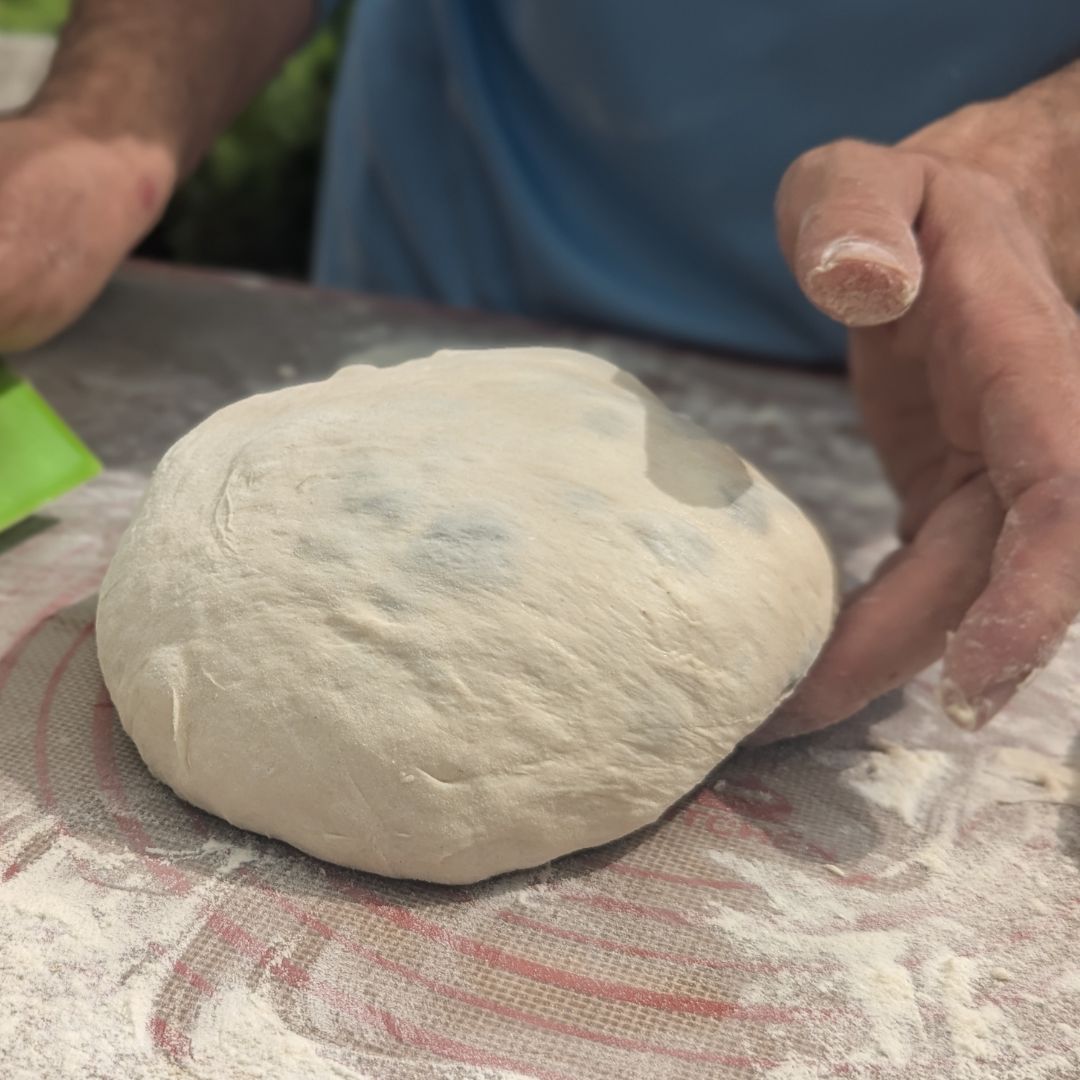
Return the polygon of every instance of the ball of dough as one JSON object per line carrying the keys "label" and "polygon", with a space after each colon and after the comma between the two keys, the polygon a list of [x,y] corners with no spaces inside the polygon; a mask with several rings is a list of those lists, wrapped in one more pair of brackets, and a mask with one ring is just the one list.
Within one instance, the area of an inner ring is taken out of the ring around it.
{"label": "ball of dough", "polygon": [[734,452],[664,406],[635,379],[600,359],[561,348],[442,352],[392,368],[348,367],[326,381],[259,395],[224,408],[179,441],[164,457],[109,569],[100,598],[97,626],[101,667],[121,721],[152,772],[189,803],[335,863],[396,877],[464,884],[609,841],[656,820],[772,711],[812,663],[835,616],[835,573],[823,541],[799,509]]}

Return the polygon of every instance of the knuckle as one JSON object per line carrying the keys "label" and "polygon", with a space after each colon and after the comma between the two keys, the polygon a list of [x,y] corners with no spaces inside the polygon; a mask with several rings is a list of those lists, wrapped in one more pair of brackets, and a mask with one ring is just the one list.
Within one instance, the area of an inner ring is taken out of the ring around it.
{"label": "knuckle", "polygon": [[784,177],[784,182],[789,184],[802,182],[820,171],[823,165],[823,157],[827,148],[818,146],[802,152],[789,166]]}
{"label": "knuckle", "polygon": [[1046,512],[1058,518],[1080,519],[1080,474],[1068,473],[1053,477],[1038,484],[1033,488],[1031,493]]}
{"label": "knuckle", "polygon": [[869,154],[880,152],[881,148],[854,138],[843,138],[805,150],[795,161],[792,167],[805,172],[814,172],[835,167],[843,162],[864,158]]}
{"label": "knuckle", "polygon": [[[1029,537],[1036,532],[1056,532],[1064,528],[1075,534],[1080,542],[1080,473],[1069,472],[1036,481],[1015,500],[1007,515],[1007,523],[1011,529]],[[1076,571],[1080,574],[1080,560],[1073,560],[1077,562]]]}
{"label": "knuckle", "polygon": [[930,171],[931,183],[936,195],[959,207],[963,207],[969,214],[974,200],[993,211],[999,226],[1005,222],[1015,224],[1025,217],[1024,201],[1018,187],[1006,176],[994,171],[977,162],[962,161],[934,152],[923,152],[922,157],[933,166]]}

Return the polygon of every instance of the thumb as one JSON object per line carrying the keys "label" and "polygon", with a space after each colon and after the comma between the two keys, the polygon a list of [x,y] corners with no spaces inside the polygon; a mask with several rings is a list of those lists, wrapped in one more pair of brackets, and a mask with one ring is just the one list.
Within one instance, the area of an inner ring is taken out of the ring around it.
{"label": "thumb", "polygon": [[789,167],[779,186],[775,206],[778,235],[782,251],[803,292],[825,314],[849,327],[869,326],[889,322],[902,316],[916,299],[922,275],[922,262],[912,228],[922,203],[925,184],[924,158],[909,152],[846,139],[804,153]]}

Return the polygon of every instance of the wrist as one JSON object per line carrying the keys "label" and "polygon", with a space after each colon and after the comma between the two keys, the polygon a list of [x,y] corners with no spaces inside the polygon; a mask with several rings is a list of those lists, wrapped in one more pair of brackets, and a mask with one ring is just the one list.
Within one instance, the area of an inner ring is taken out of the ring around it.
{"label": "wrist", "polygon": [[33,142],[58,160],[58,173],[67,177],[67,187],[80,188],[93,200],[103,227],[115,233],[125,247],[134,246],[158,221],[175,189],[179,175],[175,156],[159,142],[118,128],[111,129],[95,123],[85,111],[85,102],[78,108],[68,108],[63,98],[41,98],[24,112],[18,122],[34,132]]}

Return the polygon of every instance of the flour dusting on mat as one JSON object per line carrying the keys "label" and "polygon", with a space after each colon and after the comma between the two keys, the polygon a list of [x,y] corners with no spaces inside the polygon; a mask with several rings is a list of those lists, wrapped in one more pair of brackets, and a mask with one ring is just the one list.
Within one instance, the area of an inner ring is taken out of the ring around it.
{"label": "flour dusting on mat", "polygon": [[[905,747],[870,730],[858,749],[811,748],[810,757],[835,769],[836,780],[884,812],[878,826],[891,837],[888,857],[867,849],[856,866],[784,867],[715,851],[714,860],[762,891],[768,903],[744,911],[726,898],[715,902],[714,924],[735,952],[780,964],[794,960],[798,963],[770,982],[757,984],[762,1001],[790,1002],[809,978],[814,992],[805,996],[830,1012],[817,1056],[799,1047],[798,1059],[781,1063],[767,1074],[774,1080],[838,1075],[806,1057],[828,1059],[836,1044],[862,1047],[844,1054],[843,1076],[918,1076],[935,1061],[940,1075],[961,1080],[1046,1080],[1073,1077],[1080,1068],[1080,958],[1055,935],[1065,923],[1077,934],[1080,869],[1052,858],[1060,835],[1080,846],[1080,825],[1071,809],[1080,791],[1080,774],[1066,759],[1068,742],[1055,754],[1014,747],[990,747],[955,752]],[[1054,727],[1014,722],[1011,735],[1051,742]],[[909,853],[896,860],[898,845]]]}
{"label": "flour dusting on mat", "polygon": [[290,1080],[295,1077],[317,1076],[335,1080],[370,1080],[371,1074],[329,1061],[317,1043],[288,1028],[269,1002],[239,987],[230,987],[214,997],[209,1006],[199,1017],[191,1037],[191,1056],[197,1076],[212,1080],[219,1080],[223,1063],[227,1063],[228,1074],[251,1080]]}
{"label": "flour dusting on mat", "polygon": [[868,743],[868,753],[852,766],[845,780],[865,797],[883,808],[895,812],[905,824],[912,826],[917,824],[925,802],[939,785],[947,780],[951,768],[948,755],[939,750],[927,749],[912,749],[891,741],[879,738]]}

